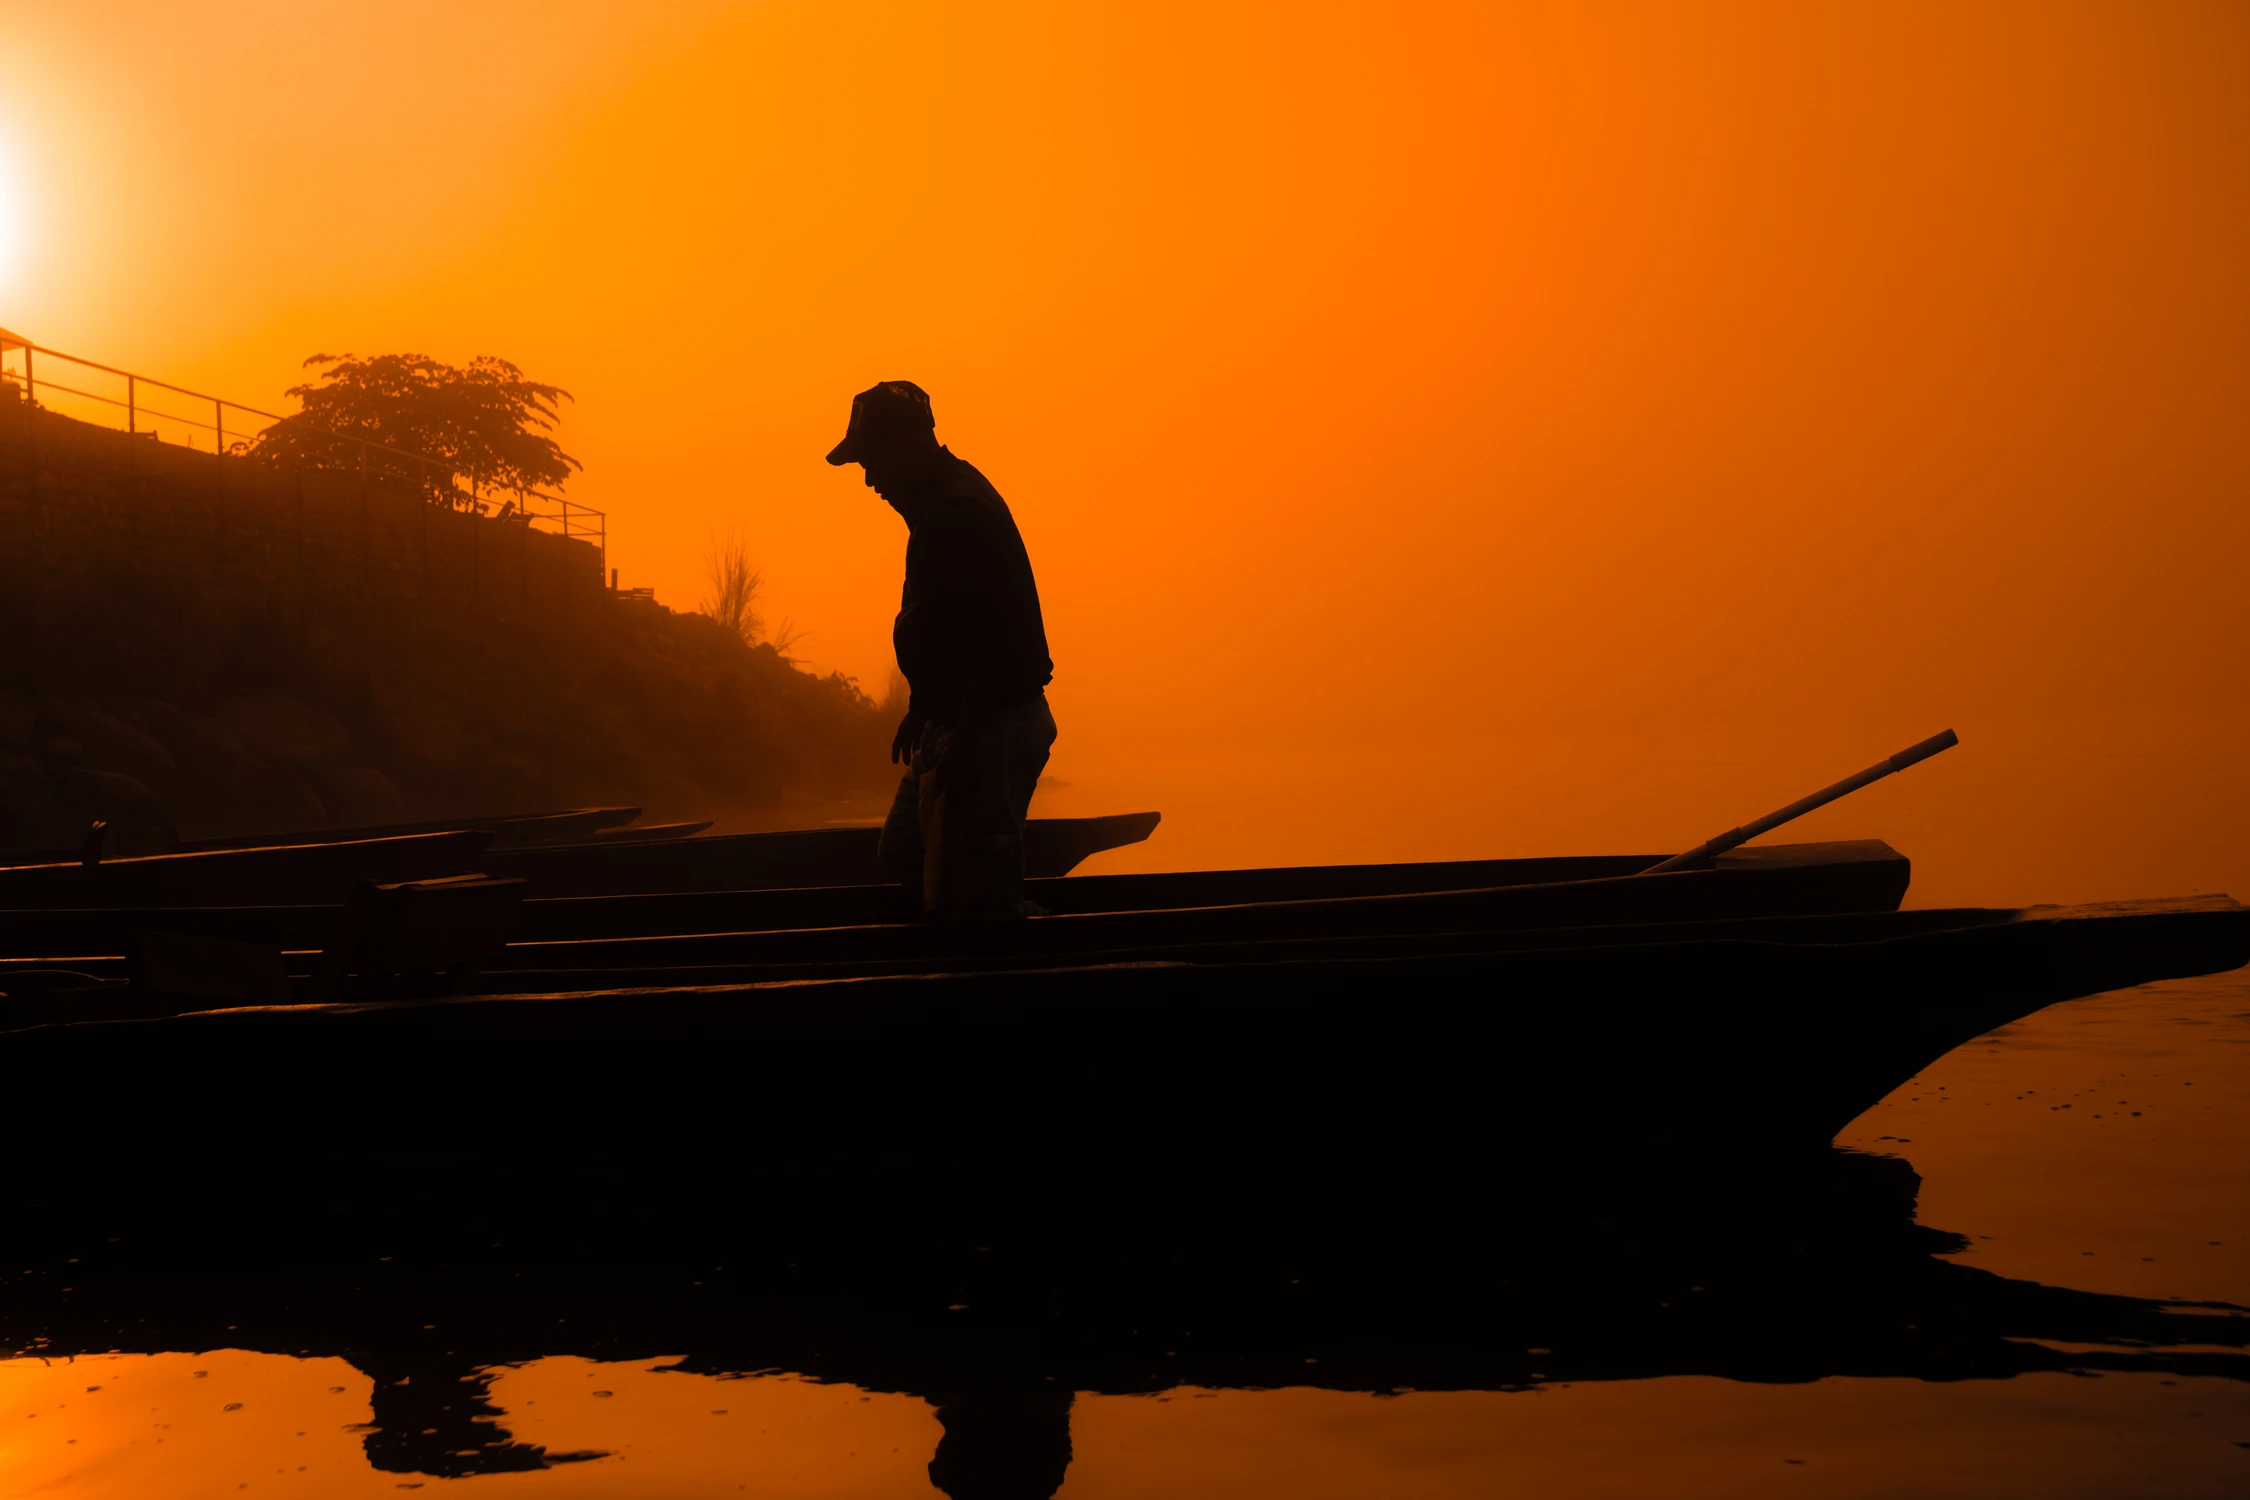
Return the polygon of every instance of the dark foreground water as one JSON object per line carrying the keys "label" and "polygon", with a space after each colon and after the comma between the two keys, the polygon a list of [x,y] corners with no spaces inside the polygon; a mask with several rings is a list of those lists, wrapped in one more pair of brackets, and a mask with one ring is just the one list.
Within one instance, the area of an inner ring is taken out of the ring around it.
{"label": "dark foreground water", "polygon": [[[1853,1125],[1836,1144],[1860,1153],[1789,1171],[1716,1163],[1697,1200],[1727,1202],[1714,1214],[1594,1191],[1545,1228],[1532,1207],[1491,1247],[1386,1242],[1386,1224],[1338,1224],[1353,1253],[1294,1265],[1286,1242],[1257,1268],[1120,1264],[1038,1282],[980,1268],[976,1245],[945,1290],[827,1283],[769,1298],[760,1278],[803,1274],[784,1248],[764,1247],[770,1270],[697,1263],[615,1269],[567,1252],[570,1225],[602,1212],[599,1189],[520,1207],[551,1226],[520,1259],[417,1202],[390,1259],[365,1229],[312,1270],[220,1276],[158,1228],[136,1256],[59,1234],[25,1236],[0,1313],[0,1496],[391,1496],[408,1489],[499,1497],[931,1496],[936,1473],[955,1496],[1240,1496],[1992,1496],[2240,1496],[2250,1490],[2250,979],[2238,975],[2149,986],[2057,1007],[1956,1051]],[[488,1126],[486,1197],[510,1190],[505,1125]],[[991,1389],[985,1371],[1062,1369],[1059,1383]],[[877,1216],[857,1235],[912,1247],[921,1228]],[[693,1309],[723,1297],[703,1334]]]}

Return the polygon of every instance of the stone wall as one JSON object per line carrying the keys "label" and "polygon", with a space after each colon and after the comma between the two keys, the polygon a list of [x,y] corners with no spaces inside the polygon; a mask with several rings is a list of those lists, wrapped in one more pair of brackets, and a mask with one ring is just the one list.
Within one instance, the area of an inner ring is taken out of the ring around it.
{"label": "stone wall", "polygon": [[0,630],[69,678],[80,677],[79,662],[145,654],[154,679],[176,684],[196,661],[246,632],[307,641],[332,620],[373,623],[394,617],[534,630],[605,604],[600,557],[591,544],[426,504],[412,489],[322,472],[277,471],[240,458],[221,458],[60,417],[17,402],[0,402]]}
{"label": "stone wall", "polygon": [[702,619],[610,593],[592,544],[428,505],[410,488],[214,457],[0,400],[0,847],[72,842],[91,816],[191,837],[619,801],[690,817],[862,794],[882,780],[874,708],[845,680],[814,678]]}

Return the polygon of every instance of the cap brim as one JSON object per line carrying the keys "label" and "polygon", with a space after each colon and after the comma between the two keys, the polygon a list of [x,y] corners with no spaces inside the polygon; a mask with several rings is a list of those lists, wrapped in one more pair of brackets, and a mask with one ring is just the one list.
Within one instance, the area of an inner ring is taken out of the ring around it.
{"label": "cap brim", "polygon": [[843,441],[839,442],[826,456],[826,462],[833,466],[841,466],[858,461],[859,456],[851,439],[848,435]]}

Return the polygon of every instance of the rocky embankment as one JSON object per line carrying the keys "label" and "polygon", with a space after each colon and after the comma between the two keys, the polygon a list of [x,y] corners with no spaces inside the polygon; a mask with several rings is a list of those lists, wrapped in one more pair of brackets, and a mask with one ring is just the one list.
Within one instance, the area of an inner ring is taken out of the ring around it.
{"label": "rocky embankment", "polygon": [[892,774],[882,756],[889,722],[848,680],[804,674],[763,646],[747,647],[700,616],[675,614],[642,601],[620,601],[608,650],[570,664],[530,659],[532,653],[484,648],[350,672],[328,684],[212,683],[200,694],[88,689],[34,695],[0,688],[0,848],[74,849],[95,818],[111,823],[110,852],[160,852],[177,839],[305,830],[604,803],[642,804],[653,817],[721,817],[786,823],[793,808],[812,821],[834,806],[881,795]]}
{"label": "rocky embankment", "polygon": [[61,847],[76,844],[93,818],[113,823],[119,852],[157,852],[169,831],[190,838],[243,830],[296,830],[404,820],[404,797],[386,772],[351,761],[352,739],[334,713],[279,695],[230,698],[201,713],[152,697],[27,700],[14,693],[0,693],[0,836],[10,847]]}
{"label": "rocky embankment", "polygon": [[814,821],[836,807],[879,796],[893,775],[883,756],[889,721],[848,680],[802,673],[765,646],[747,646],[701,616],[676,614],[641,600],[618,600],[610,628],[572,641],[585,653],[567,662],[486,638],[453,651],[366,658],[330,674],[293,672],[294,683],[214,680],[199,691],[164,695],[123,687],[33,694],[0,689],[0,848],[74,849],[94,818],[111,823],[110,852],[160,852],[176,840],[607,803],[638,803],[654,817],[719,817],[767,822]]}
{"label": "rocky embankment", "polygon": [[776,827],[864,809],[889,786],[888,719],[849,679],[815,676],[709,620],[604,588],[604,556],[588,542],[429,506],[418,494],[335,474],[282,471],[158,444],[0,399],[0,850],[77,849],[92,820],[109,821],[113,852],[193,839],[606,804],[640,804],[652,818],[711,818]]}

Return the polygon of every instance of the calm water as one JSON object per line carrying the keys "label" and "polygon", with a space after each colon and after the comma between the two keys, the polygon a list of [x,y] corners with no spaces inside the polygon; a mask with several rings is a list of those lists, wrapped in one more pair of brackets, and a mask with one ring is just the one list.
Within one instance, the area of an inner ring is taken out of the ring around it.
{"label": "calm water", "polygon": [[[739,1264],[589,1271],[548,1234],[520,1257],[423,1218],[346,1234],[347,1251],[293,1280],[194,1272],[190,1246],[160,1242],[138,1254],[51,1234],[12,1263],[0,1379],[0,1494],[151,1499],[219,1495],[391,1496],[406,1488],[500,1496],[933,1496],[932,1456],[955,1495],[1102,1495],[2241,1495],[2250,1488],[2250,981],[2239,975],[2149,986],[2056,1007],[1957,1051],[1850,1127],[1838,1145],[1909,1163],[1921,1176],[1916,1229],[1907,1222],[1899,1165],[1845,1158],[1841,1177],[1754,1183],[1771,1214],[1712,1231],[1608,1204],[1507,1264],[1450,1264],[1409,1245],[1398,1263],[1275,1265],[1269,1279],[1206,1299],[1159,1275],[1149,1291],[1107,1296],[1115,1267],[1061,1287],[1034,1335],[1079,1388],[1003,1394],[945,1389],[949,1360],[978,1364],[1027,1325],[990,1312],[1008,1275],[961,1270],[958,1291],[874,1288],[874,1317],[818,1296],[768,1308]],[[729,1298],[725,1332],[699,1338],[691,1310],[700,1296]],[[489,1194],[508,1191],[504,1130],[492,1138]],[[556,1224],[601,1211],[598,1195],[551,1203]],[[1796,1196],[1833,1193],[1831,1228]]]}

